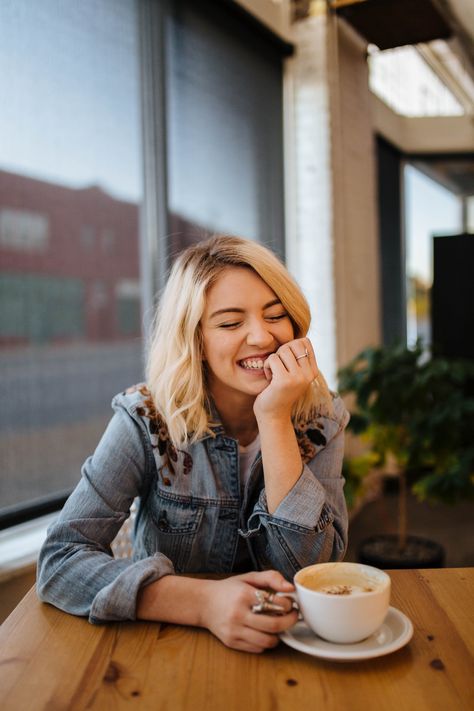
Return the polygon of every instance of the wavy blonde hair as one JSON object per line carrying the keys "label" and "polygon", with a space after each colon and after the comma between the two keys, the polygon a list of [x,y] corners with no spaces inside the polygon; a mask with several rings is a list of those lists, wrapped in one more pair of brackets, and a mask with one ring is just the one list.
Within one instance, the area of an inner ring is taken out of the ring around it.
{"label": "wavy blonde hair", "polygon": [[[288,313],[293,325],[295,338],[307,336],[311,318],[309,306],[299,287],[284,266],[270,250],[259,243],[235,237],[217,235],[187,249],[176,259],[156,311],[146,370],[147,384],[157,413],[165,421],[171,441],[177,447],[194,442],[206,434],[212,434],[209,396],[206,390],[206,382],[202,356],[203,352],[200,322],[204,311],[207,291],[227,267],[243,267],[253,269],[274,292]],[[319,414],[330,414],[332,410],[332,398],[321,373],[305,394],[293,406],[292,418],[296,427]]]}

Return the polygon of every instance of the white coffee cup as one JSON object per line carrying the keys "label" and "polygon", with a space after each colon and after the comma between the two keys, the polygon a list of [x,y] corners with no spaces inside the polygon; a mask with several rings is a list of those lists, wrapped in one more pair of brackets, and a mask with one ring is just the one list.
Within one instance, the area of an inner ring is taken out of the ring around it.
{"label": "white coffee cup", "polygon": [[306,623],[317,635],[331,642],[348,644],[359,642],[374,633],[382,624],[387,614],[390,600],[391,581],[388,574],[374,567],[356,563],[335,562],[311,565],[301,569],[294,577],[296,592],[293,596]]}

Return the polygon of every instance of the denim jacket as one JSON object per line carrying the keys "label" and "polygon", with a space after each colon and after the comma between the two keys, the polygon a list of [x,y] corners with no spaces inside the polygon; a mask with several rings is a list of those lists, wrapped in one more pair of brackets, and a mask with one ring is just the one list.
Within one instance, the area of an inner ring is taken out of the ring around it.
{"label": "denim jacket", "polygon": [[[277,569],[290,581],[301,567],[318,562],[342,559],[347,540],[347,514],[343,491],[342,465],[344,429],[349,417],[341,399],[334,395],[332,417],[321,416],[295,431],[304,464],[301,476],[271,515],[267,509],[261,455],[257,455],[244,489],[240,486],[238,441],[225,435],[222,425],[217,423],[210,434],[184,449],[177,450],[168,438],[166,426],[158,421],[147,406],[147,389],[139,386],[115,397],[111,404],[115,412],[95,452],[83,465],[81,480],[69,498],[58,518],[50,527],[39,557],[37,590],[40,599],[71,613],[88,617],[92,623],[135,619],[137,595],[141,587],[171,573],[232,573],[240,541],[247,546],[251,569]],[[140,498],[134,529],[134,551],[132,559],[115,559],[109,546],[126,519],[135,496]]]}

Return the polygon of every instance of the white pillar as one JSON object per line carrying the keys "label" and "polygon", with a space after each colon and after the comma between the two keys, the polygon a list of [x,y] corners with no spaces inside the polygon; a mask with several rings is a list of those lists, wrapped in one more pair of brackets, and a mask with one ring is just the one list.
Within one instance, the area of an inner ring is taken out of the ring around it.
{"label": "white pillar", "polygon": [[365,346],[379,343],[381,333],[375,154],[372,108],[364,41],[342,21],[338,21],[334,15],[324,12],[294,24],[296,51],[286,68],[286,150],[288,198],[287,211],[287,250],[288,266],[302,287],[312,309],[313,324],[310,332],[320,367],[332,388],[337,386],[337,370]]}
{"label": "white pillar", "polygon": [[319,366],[332,388],[336,385],[336,338],[332,224],[332,199],[329,83],[327,79],[327,28],[325,16],[317,16],[296,24],[294,29],[297,48],[296,56],[289,60],[286,71],[287,103],[290,107],[287,118],[287,152],[289,197],[287,233],[287,255],[289,268],[300,284],[310,305],[313,317],[310,334],[315,350]]}

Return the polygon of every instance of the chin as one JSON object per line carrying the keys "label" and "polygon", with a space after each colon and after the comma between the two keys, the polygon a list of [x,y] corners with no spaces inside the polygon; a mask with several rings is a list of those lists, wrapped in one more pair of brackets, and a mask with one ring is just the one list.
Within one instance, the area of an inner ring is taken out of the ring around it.
{"label": "chin", "polygon": [[260,394],[268,385],[268,383],[265,379],[265,382],[260,383],[256,383],[250,386],[248,384],[247,387],[242,387],[242,392],[245,392],[256,396]]}

